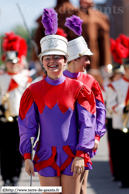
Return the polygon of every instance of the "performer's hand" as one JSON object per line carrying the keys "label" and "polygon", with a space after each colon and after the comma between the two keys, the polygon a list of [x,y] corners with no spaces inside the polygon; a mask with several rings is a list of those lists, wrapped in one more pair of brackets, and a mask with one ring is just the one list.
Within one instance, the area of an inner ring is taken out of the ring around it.
{"label": "performer's hand", "polygon": [[129,111],[129,105],[128,105],[124,107],[123,112],[124,113],[128,113]]}
{"label": "performer's hand", "polygon": [[92,148],[93,151],[98,149],[99,143],[99,141],[95,139],[95,143],[93,149]]}
{"label": "performer's hand", "polygon": [[32,176],[35,176],[34,170],[34,166],[32,160],[28,159],[26,159],[25,162],[25,171],[28,173],[29,177],[32,173]]}
{"label": "performer's hand", "polygon": [[84,172],[85,168],[84,162],[84,158],[80,157],[75,157],[72,163],[71,172],[73,172],[73,177],[77,177],[82,173]]}

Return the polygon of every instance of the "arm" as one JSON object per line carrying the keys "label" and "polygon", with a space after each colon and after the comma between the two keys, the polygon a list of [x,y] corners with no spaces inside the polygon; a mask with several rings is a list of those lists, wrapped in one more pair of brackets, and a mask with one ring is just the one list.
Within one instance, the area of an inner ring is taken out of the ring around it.
{"label": "arm", "polygon": [[72,173],[73,171],[73,176],[76,177],[80,174],[83,173],[85,168],[83,167],[87,167],[87,169],[92,169],[92,165],[89,154],[91,152],[94,145],[95,133],[95,124],[96,116],[95,118],[96,110],[95,101],[94,96],[91,90],[87,87],[83,85],[78,95],[77,99],[76,108],[77,106],[78,119],[79,137],[77,146],[76,147],[76,156],[73,161],[71,169]]}
{"label": "arm", "polygon": [[27,88],[24,93],[21,99],[19,112],[18,123],[19,127],[20,141],[20,151],[21,153],[24,157],[24,159],[31,159],[31,142],[30,138],[33,137],[35,137],[35,141],[38,133],[38,114],[37,107],[30,92],[29,88]]}
{"label": "arm", "polygon": [[[77,104],[76,104],[78,116],[78,120],[79,136],[78,143],[76,147],[76,157],[80,157],[84,159],[85,165],[88,169],[91,169],[91,162],[89,154],[91,152],[94,145],[95,131],[95,124],[96,116],[95,118],[96,110],[95,101],[94,96],[91,90],[87,87],[83,85],[78,95],[77,100]],[[75,159],[76,161],[76,158]]]}
{"label": "arm", "polygon": [[[93,151],[96,151],[98,149],[99,145],[100,138],[105,134],[106,130],[105,124],[106,112],[105,105],[101,102],[96,99],[96,121],[95,136],[95,143],[93,149]],[[95,154],[94,152],[93,155]]]}
{"label": "arm", "polygon": [[97,141],[98,142],[103,135],[104,135],[106,131],[105,122],[106,114],[106,110],[102,94],[100,87],[97,81],[95,79],[92,86],[92,90],[94,94],[96,103],[96,125],[95,134],[95,138]]}
{"label": "arm", "polygon": [[95,139],[97,139],[99,141],[101,137],[105,134],[106,130],[105,124],[106,112],[105,105],[100,101],[96,99],[96,113],[97,111],[96,116],[96,126],[95,135]]}
{"label": "arm", "polygon": [[113,113],[122,115],[123,113],[123,109],[125,105],[125,103],[124,102],[120,104],[118,103],[117,98],[117,93],[115,89],[112,84],[110,84],[107,89],[107,99],[106,108],[111,112],[115,112]]}

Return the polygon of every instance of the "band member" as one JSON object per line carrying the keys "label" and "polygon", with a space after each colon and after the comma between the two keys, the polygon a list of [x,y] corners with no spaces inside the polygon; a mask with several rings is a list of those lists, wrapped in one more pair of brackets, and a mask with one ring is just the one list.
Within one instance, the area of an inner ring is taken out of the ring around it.
{"label": "band member", "polygon": [[[129,187],[129,167],[128,162],[129,164],[129,158],[127,157],[126,156],[128,151],[129,133],[129,108],[128,110],[129,104],[129,57],[128,53],[129,46],[128,48],[129,42],[129,37],[123,36],[125,35],[121,35],[113,42],[114,46],[112,48],[112,52],[114,56],[113,56],[115,60],[119,61],[119,63],[124,65],[124,76],[120,79],[111,83],[108,88],[108,96],[106,105],[108,110],[112,112],[112,124],[114,136],[114,139],[115,143],[113,144],[114,150],[114,166],[113,171],[115,178],[119,179],[121,181],[121,185],[119,185],[123,188]],[[125,168],[121,168],[121,165],[124,161],[124,164]],[[121,158],[121,154],[122,152],[122,156]],[[124,160],[123,158],[124,155]]]}
{"label": "band member", "polygon": [[[109,20],[106,14],[105,14],[98,10],[94,8],[94,1],[92,0],[79,0],[79,9],[73,13],[77,16],[79,17],[83,20],[82,29],[82,35],[86,42],[87,42],[89,49],[95,54],[91,56],[90,57],[90,66],[87,67],[87,72],[94,77],[101,87],[103,87],[103,85],[104,81],[100,70],[101,70],[109,64],[111,64],[110,44],[110,37],[109,32],[110,28],[109,24]],[[69,38],[69,41],[76,38],[78,37],[73,33],[68,31],[67,33]]]}
{"label": "band member", "polygon": [[[91,169],[91,163],[90,156],[94,144],[95,132],[94,130],[96,109],[94,96],[91,90],[80,82],[79,81],[70,79],[63,76],[63,69],[67,61],[68,54],[67,53],[67,39],[59,35],[55,35],[57,28],[57,13],[52,9],[44,9],[43,13],[42,22],[46,30],[46,36],[40,40],[41,48],[40,60],[42,61],[43,65],[47,72],[47,77],[40,81],[29,86],[24,93],[21,99],[19,115],[20,145],[20,151],[25,160],[25,169],[28,174],[34,175],[34,171],[38,172],[38,174],[41,186],[62,186],[62,192],[65,194],[71,193],[72,194],[78,194],[80,191],[80,178],[85,169]],[[38,144],[36,149],[36,153],[32,163],[31,156],[31,142],[30,138],[34,136],[36,140],[39,124],[40,126],[40,135]]]}
{"label": "band member", "polygon": [[[105,125],[105,120],[106,112],[102,94],[100,87],[98,83],[91,75],[87,74],[85,74],[85,71],[87,67],[87,65],[91,65],[90,64],[89,56],[93,55],[93,54],[88,47],[87,44],[82,36],[79,37],[69,42],[68,43],[68,55],[69,53],[67,70],[64,71],[63,74],[68,77],[74,79],[81,81],[81,82],[89,87],[92,91],[95,97],[96,105],[96,110],[97,114],[96,119],[95,140],[95,144],[92,152],[92,156],[90,157],[93,157],[96,152],[98,148],[99,142],[101,137],[105,134],[106,130]],[[79,17],[75,16],[73,16],[69,18],[66,18],[66,26],[75,32],[75,34],[80,35],[82,31],[81,26],[82,21]],[[86,188],[88,173],[88,171],[85,172],[85,177],[84,181],[82,185],[82,193],[86,193]],[[80,25],[80,30],[79,28]]]}
{"label": "band member", "polygon": [[[118,171],[115,170],[115,162],[114,164],[115,158],[115,153],[116,151],[114,146],[115,144],[114,137],[115,139],[114,132],[114,131],[112,127],[112,111],[108,110],[107,106],[106,108],[106,126],[108,137],[108,141],[109,155],[110,171],[111,169],[112,179],[113,181],[117,181],[119,180]],[[124,74],[124,69],[123,65],[117,64],[119,63],[114,63],[112,67],[112,72],[110,73],[109,82],[105,84],[105,105],[108,98],[109,100],[110,96],[110,93],[108,93],[108,87],[110,87],[110,84],[114,81],[118,80],[122,78]]]}
{"label": "band member", "polygon": [[[23,71],[21,71],[21,66],[24,66],[25,59],[27,52],[27,45],[25,40],[21,37],[12,32],[10,33],[6,33],[4,38],[2,47],[4,52],[2,58],[4,62],[6,67],[6,71],[1,75],[0,76],[0,127],[1,135],[0,133],[1,141],[1,173],[3,181],[5,186],[13,185],[17,185],[21,171],[22,163],[22,159],[21,155],[19,151],[19,136],[18,121],[17,121],[19,109],[20,99],[23,93],[30,81],[30,80],[27,74]],[[2,143],[2,139],[4,139],[5,140],[4,145]]]}

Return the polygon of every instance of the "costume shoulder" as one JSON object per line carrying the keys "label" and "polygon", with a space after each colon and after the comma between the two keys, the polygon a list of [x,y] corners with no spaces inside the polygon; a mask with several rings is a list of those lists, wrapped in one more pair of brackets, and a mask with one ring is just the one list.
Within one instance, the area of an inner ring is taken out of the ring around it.
{"label": "costume shoulder", "polygon": [[101,89],[99,84],[94,78],[93,81],[91,90],[93,91],[95,98],[96,99],[103,103],[104,104],[105,104],[104,101]]}
{"label": "costume shoulder", "polygon": [[11,79],[11,76],[5,72],[5,74],[4,72],[1,76],[0,74],[0,81],[2,84],[3,81]]}
{"label": "costume shoulder", "polygon": [[120,80],[113,81],[112,84],[114,87],[118,85],[120,83],[122,83],[123,79],[118,79]]}
{"label": "costume shoulder", "polygon": [[95,79],[93,78],[94,77],[88,74],[80,73],[79,80],[80,81],[84,84],[86,84],[91,90],[92,86],[92,85]]}
{"label": "costume shoulder", "polygon": [[115,90],[115,89],[112,83],[109,83],[107,87],[107,90],[106,90],[108,93],[108,88],[111,88],[114,92]]}
{"label": "costume shoulder", "polygon": [[32,83],[28,88],[32,94],[34,94],[40,91],[42,87],[43,88],[45,84],[44,81],[45,83],[44,79],[35,83]]}
{"label": "costume shoulder", "polygon": [[114,88],[116,90],[122,86],[124,83],[125,85],[125,80],[122,78],[118,80],[112,82],[112,85]]}
{"label": "costume shoulder", "polygon": [[[80,89],[84,88],[86,88],[84,89],[88,92],[91,92],[91,88],[90,87],[87,83],[88,82],[81,81],[84,79],[80,79],[78,80],[72,79],[67,77],[67,80],[68,78],[72,88],[74,85],[76,89],[77,87],[77,85]],[[83,74],[82,77],[83,78],[87,81],[88,81],[88,79],[87,79],[85,74]],[[89,80],[91,81],[92,82],[90,78]]]}
{"label": "costume shoulder", "polygon": [[4,73],[0,75],[1,78],[6,76],[10,76],[8,73],[4,72]]}
{"label": "costume shoulder", "polygon": [[22,119],[24,119],[26,114],[27,113],[29,109],[32,105],[35,100],[35,98],[37,95],[38,97],[41,90],[41,88],[43,84],[42,82],[43,80],[40,81],[32,84],[24,91],[24,92],[21,98],[20,104],[19,115],[21,118]]}
{"label": "costume shoulder", "polygon": [[91,81],[94,81],[95,80],[93,76],[89,74],[83,74],[85,77]]}
{"label": "costume shoulder", "polygon": [[66,77],[66,81],[70,83],[70,84],[74,84],[80,86],[82,86],[82,82],[79,80],[72,79],[68,77]]}

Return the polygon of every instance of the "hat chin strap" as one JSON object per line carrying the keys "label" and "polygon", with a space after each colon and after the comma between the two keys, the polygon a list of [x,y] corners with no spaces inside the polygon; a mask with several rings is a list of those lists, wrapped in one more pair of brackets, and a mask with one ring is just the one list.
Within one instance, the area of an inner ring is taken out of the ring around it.
{"label": "hat chin strap", "polygon": [[90,50],[88,49],[86,50],[81,53],[79,53],[80,58],[82,56],[83,56],[84,53]]}

